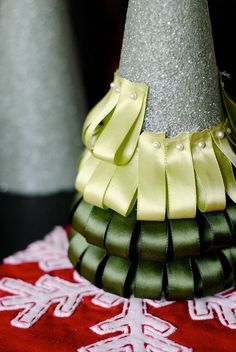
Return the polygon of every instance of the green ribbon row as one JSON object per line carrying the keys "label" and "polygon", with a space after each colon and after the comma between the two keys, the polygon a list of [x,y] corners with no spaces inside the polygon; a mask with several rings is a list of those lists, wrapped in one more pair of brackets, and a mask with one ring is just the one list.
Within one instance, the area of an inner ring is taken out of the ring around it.
{"label": "green ribbon row", "polygon": [[221,250],[216,250],[202,256],[188,257],[165,262],[164,263],[144,260],[132,261],[116,256],[111,256],[102,248],[88,244],[84,237],[72,229],[70,238],[69,257],[71,261],[81,275],[97,286],[111,293],[126,297],[133,295],[140,298],[159,299],[164,296],[168,300],[191,299],[195,296],[200,297],[214,294],[235,285],[236,281],[236,248],[233,247]]}
{"label": "green ribbon row", "polygon": [[234,245],[235,241],[236,227],[236,205],[229,200],[226,210],[221,212],[198,213],[196,219],[182,219],[159,221],[136,221],[136,212],[135,208],[127,218],[109,209],[105,210],[91,205],[81,199],[74,213],[72,220],[72,228],[83,235],[87,242],[91,244],[105,249],[108,254],[125,258],[132,260],[137,257],[141,260],[158,261],[162,261],[189,256],[189,257],[203,254],[213,250],[226,248]]}

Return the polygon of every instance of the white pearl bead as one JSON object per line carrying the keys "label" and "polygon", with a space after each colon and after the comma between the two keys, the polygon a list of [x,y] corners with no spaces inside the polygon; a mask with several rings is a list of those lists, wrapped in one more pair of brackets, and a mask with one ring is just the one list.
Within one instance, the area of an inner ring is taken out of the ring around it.
{"label": "white pearl bead", "polygon": [[129,98],[133,100],[136,100],[137,98],[137,94],[135,92],[131,92],[129,95]]}
{"label": "white pearl bead", "polygon": [[181,144],[178,144],[176,145],[176,149],[179,151],[183,151],[184,149],[184,145],[180,143]]}
{"label": "white pearl bead", "polygon": [[198,144],[197,144],[200,149],[204,149],[206,146],[206,145],[205,141],[199,141]]}
{"label": "white pearl bead", "polygon": [[216,135],[219,139],[223,139],[225,135],[223,131],[218,131],[216,134]]}
{"label": "white pearl bead", "polygon": [[115,87],[115,91],[116,93],[120,93],[120,88],[119,87]]}
{"label": "white pearl bead", "polygon": [[159,142],[153,142],[152,145],[154,148],[159,149],[161,148],[161,143]]}
{"label": "white pearl bead", "polygon": [[232,131],[231,128],[228,127],[227,129],[227,133],[230,134],[231,134]]}
{"label": "white pearl bead", "polygon": [[113,82],[110,83],[110,88],[113,89],[115,88],[115,83]]}

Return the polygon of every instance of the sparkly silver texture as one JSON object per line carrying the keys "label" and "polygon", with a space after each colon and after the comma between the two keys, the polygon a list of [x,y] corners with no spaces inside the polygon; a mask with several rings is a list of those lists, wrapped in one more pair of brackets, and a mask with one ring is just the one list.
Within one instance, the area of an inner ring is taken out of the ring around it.
{"label": "sparkly silver texture", "polygon": [[207,0],[129,0],[125,30],[119,70],[120,75],[136,82],[144,82],[149,85],[150,89],[144,124],[144,130],[153,132],[166,131],[168,136],[172,136],[184,131],[198,131],[207,128],[220,122],[223,116],[222,109],[217,68],[216,63]]}
{"label": "sparkly silver texture", "polygon": [[80,140],[82,120],[80,123],[79,117],[83,118],[85,114],[85,101],[82,92],[83,88],[78,70],[78,58],[73,41],[67,0],[1,0],[0,5],[0,190],[28,194],[46,194],[64,190],[73,190],[77,167],[77,162],[82,145]]}

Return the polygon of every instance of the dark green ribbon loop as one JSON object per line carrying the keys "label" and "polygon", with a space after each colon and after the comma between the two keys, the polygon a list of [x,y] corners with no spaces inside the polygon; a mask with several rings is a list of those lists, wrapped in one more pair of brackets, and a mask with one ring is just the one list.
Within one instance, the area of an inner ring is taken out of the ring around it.
{"label": "dark green ribbon loop", "polygon": [[[103,289],[114,294],[116,294],[122,296],[126,296],[126,291],[130,291],[130,287],[129,287],[131,283],[127,282],[127,280],[131,264],[129,261],[119,257],[112,256],[108,258],[103,274],[102,279],[102,285]],[[127,290],[126,286],[128,286]]]}
{"label": "dark green ribbon loop", "polygon": [[228,248],[223,250],[222,250],[221,254],[223,258],[221,258],[222,263],[223,263],[225,279],[225,288],[228,288],[236,285],[236,249],[234,248]]}
{"label": "dark green ribbon loop", "polygon": [[203,257],[200,257],[193,259],[194,265],[193,265],[195,272],[195,282],[196,288],[195,286],[196,295],[199,297],[210,295],[214,294],[214,293],[222,291],[224,288],[224,273],[222,265],[217,255],[213,253],[214,254],[209,254]]}
{"label": "dark green ribbon loop", "polygon": [[192,299],[194,296],[194,283],[192,269],[190,259],[178,259],[174,261],[166,263],[167,275],[167,285],[165,289],[167,300],[171,300]]}
{"label": "dark green ribbon loop", "polygon": [[227,218],[230,226],[232,236],[232,240],[235,244],[236,240],[236,208],[235,204],[231,201],[230,202],[229,200],[228,205],[225,211],[226,215]]}
{"label": "dark green ribbon loop", "polygon": [[202,234],[203,236],[202,240],[202,244],[204,249],[203,252],[224,248],[231,245],[231,233],[229,225],[225,216],[223,212],[213,212],[209,213],[202,213]]}
{"label": "dark green ribbon loop", "polygon": [[84,230],[88,220],[93,207],[93,206],[89,204],[82,200],[77,207],[72,220],[72,227],[78,232],[82,234],[84,233]]}
{"label": "dark green ribbon loop", "polygon": [[[138,265],[135,278],[134,285],[134,296],[140,298],[157,299],[161,298],[163,282],[163,263],[147,262],[140,262]],[[145,292],[145,297],[144,295]]]}
{"label": "dark green ribbon loop", "polygon": [[162,261],[166,260],[167,255],[168,241],[168,228],[166,222],[142,221],[141,224],[141,229],[140,236],[137,243],[137,250],[138,256],[140,260],[145,259],[143,260],[158,261]]}
{"label": "dark green ribbon loop", "polygon": [[69,219],[72,220],[74,213],[79,204],[82,200],[83,199],[83,195],[81,193],[77,192],[75,193],[70,206],[70,212]]}
{"label": "dark green ribbon loop", "polygon": [[86,249],[87,249],[88,245],[87,241],[79,234],[75,232],[76,231],[72,229],[71,231],[69,248],[68,249],[68,254],[69,258],[72,263],[72,264],[75,268],[80,258]]}
{"label": "dark green ribbon loop", "polygon": [[91,212],[84,231],[85,236],[88,242],[95,245],[103,248],[104,246],[105,237],[106,231],[112,216],[112,212],[109,208],[108,210],[101,209],[97,207],[93,207],[92,211]]}
{"label": "dark green ribbon loop", "polygon": [[106,259],[106,252],[102,249],[98,247],[93,246],[89,246],[81,259],[80,264],[80,272],[83,277],[84,277],[92,283],[98,286],[100,286],[100,265],[102,266]]}
{"label": "dark green ribbon loop", "polygon": [[172,236],[172,241],[174,257],[178,258],[186,256],[191,256],[200,254],[200,236],[197,224],[195,220],[191,219],[183,219],[178,220],[169,220],[171,234]]}
{"label": "dark green ribbon loop", "polygon": [[126,218],[118,214],[114,214],[107,231],[105,241],[105,247],[108,253],[112,255],[121,256],[119,257],[129,258],[131,241],[136,222],[136,215],[134,211]]}

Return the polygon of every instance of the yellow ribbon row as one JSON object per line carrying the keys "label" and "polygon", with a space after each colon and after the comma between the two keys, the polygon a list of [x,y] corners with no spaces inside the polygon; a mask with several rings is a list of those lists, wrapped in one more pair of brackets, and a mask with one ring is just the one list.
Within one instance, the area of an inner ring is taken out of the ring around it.
{"label": "yellow ribbon row", "polygon": [[101,208],[110,208],[124,216],[129,214],[137,201],[137,220],[160,221],[164,220],[166,216],[171,219],[186,218],[194,218],[196,214],[196,208],[203,212],[222,210],[226,207],[226,192],[232,200],[236,202],[236,183],[232,165],[236,166],[236,157],[227,138],[223,124],[211,129],[193,133],[184,133],[172,138],[166,138],[164,133],[152,133],[144,132],[140,135],[138,148],[128,164],[124,165],[116,165],[97,158],[87,149],[82,157],[76,182],[76,188],[83,194],[85,201]]}
{"label": "yellow ribbon row", "polygon": [[228,118],[228,127],[224,124],[197,133],[184,133],[172,138],[166,138],[164,133],[152,133],[144,132],[140,135],[144,117],[148,92],[148,87],[143,83],[133,83],[126,79],[120,77],[115,73],[111,88],[104,98],[94,107],[88,115],[84,124],[82,136],[83,141],[87,148],[80,161],[78,176],[76,182],[76,188],[83,193],[85,201],[101,208],[110,208],[125,216],[129,214],[137,201],[137,219],[142,220],[164,220],[166,216],[171,219],[186,218],[195,218],[197,206],[201,212],[205,212],[226,209],[226,192],[232,200],[236,202],[236,182],[232,165],[236,166],[236,156],[230,145],[228,139],[232,144],[236,136],[236,105],[223,89],[223,97]]}

